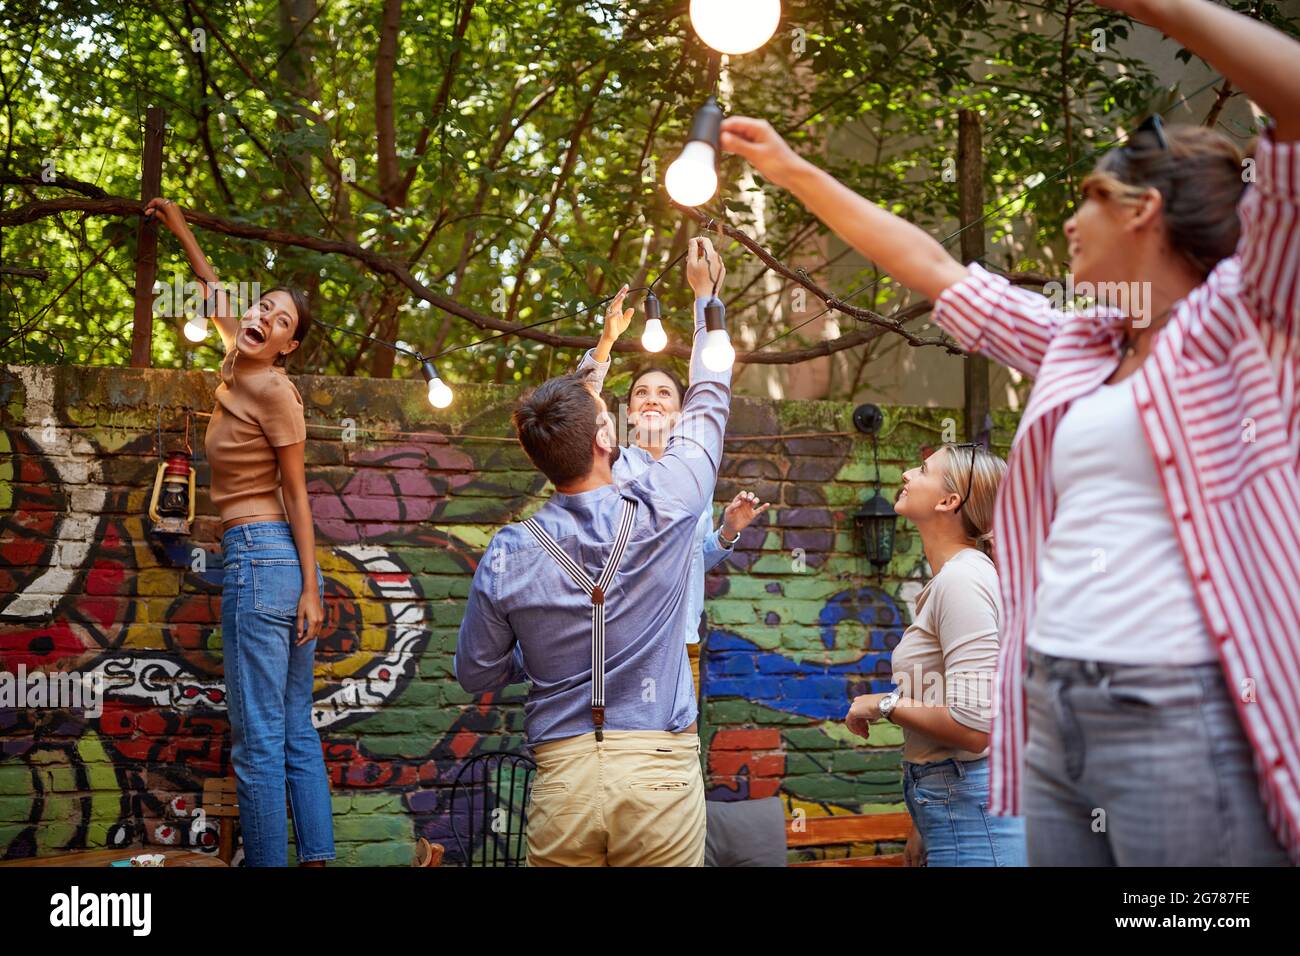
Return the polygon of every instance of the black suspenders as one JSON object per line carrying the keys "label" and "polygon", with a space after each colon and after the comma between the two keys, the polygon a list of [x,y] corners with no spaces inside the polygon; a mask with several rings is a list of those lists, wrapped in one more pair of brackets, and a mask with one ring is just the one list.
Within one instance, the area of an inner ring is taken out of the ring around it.
{"label": "black suspenders", "polygon": [[619,526],[610,555],[598,581],[594,581],[558,544],[534,519],[530,518],[523,522],[545,549],[578,586],[590,595],[591,609],[592,683],[591,708],[596,740],[602,740],[605,711],[604,665],[605,661],[605,595],[617,571],[630,537],[637,507],[635,499],[623,498]]}

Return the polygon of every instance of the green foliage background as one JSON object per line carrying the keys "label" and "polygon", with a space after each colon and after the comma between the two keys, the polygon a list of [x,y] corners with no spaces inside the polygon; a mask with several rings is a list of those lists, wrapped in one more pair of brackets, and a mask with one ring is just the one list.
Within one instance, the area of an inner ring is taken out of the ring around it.
{"label": "green foliage background", "polygon": [[[4,208],[64,193],[56,187],[14,183],[52,161],[59,174],[95,184],[111,194],[138,198],[143,115],[149,104],[168,110],[163,194],[220,216],[304,234],[346,238],[409,263],[420,280],[481,312],[524,323],[572,311],[658,273],[693,232],[659,185],[707,88],[708,54],[690,29],[685,3],[479,0],[153,0],[52,0],[6,4],[0,15],[0,145],[5,165]],[[956,111],[967,106],[982,111],[989,238],[995,244],[1014,226],[1022,242],[998,266],[1053,269],[1057,238],[1093,152],[1145,113],[1192,91],[1158,89],[1148,68],[1121,53],[1133,23],[1093,4],[1069,0],[1033,3],[854,0],[786,2],[780,33],[760,52],[730,60],[721,87],[727,112],[763,116],[859,191],[912,218],[937,225],[956,216],[957,189],[941,172],[956,153]],[[125,365],[129,360],[135,221],[68,213],[5,231],[3,262],[49,269],[46,282],[5,275],[0,290],[0,361]],[[199,240],[226,280],[299,283],[310,289],[318,317],[432,351],[471,344],[487,333],[411,298],[404,288],[345,258],[242,241],[199,231]],[[537,381],[573,362],[576,354],[509,336],[452,353],[443,368],[454,380]],[[411,362],[349,336],[321,331],[302,349],[298,369],[335,374],[415,374]],[[768,189],[763,244],[782,255],[795,255],[818,229],[786,195]],[[811,274],[824,284],[864,306],[886,307],[894,291],[871,270],[828,263]],[[217,367],[217,336],[192,351],[173,320],[156,323],[154,363],[171,367]],[[781,333],[760,283],[737,281],[730,313],[762,342]],[[396,185],[380,173],[384,18],[396,26],[391,65]],[[724,161],[720,199],[738,226],[753,228],[752,197],[741,189],[738,159]],[[676,274],[661,285],[666,312],[682,327],[690,295]],[[160,237],[160,279],[190,275],[175,241]],[[1295,32],[1275,4],[1234,3]],[[554,324],[554,331],[590,335],[595,319],[584,315]],[[741,249],[731,249],[734,274],[745,273]],[[103,262],[77,275],[113,239]],[[795,347],[799,336],[788,336],[772,348]]]}

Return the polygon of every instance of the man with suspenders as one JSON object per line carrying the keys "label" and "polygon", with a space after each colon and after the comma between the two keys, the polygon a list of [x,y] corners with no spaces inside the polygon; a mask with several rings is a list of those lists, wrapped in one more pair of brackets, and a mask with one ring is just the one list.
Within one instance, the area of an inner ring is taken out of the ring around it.
{"label": "man with suspenders", "polygon": [[[538,765],[528,808],[528,865],[700,866],[704,855],[705,813],[696,702],[683,634],[695,529],[702,509],[712,501],[730,403],[730,369],[714,373],[703,364],[705,298],[697,299],[689,389],[664,454],[631,480],[616,484],[611,470],[620,453],[614,421],[585,371],[551,379],[522,399],[512,418],[524,450],[557,490],[529,520],[497,531],[475,573],[457,642],[455,673],[466,692],[480,693],[523,680],[531,682],[525,708],[525,733]],[[721,263],[708,240],[695,239],[689,253],[721,273]]]}

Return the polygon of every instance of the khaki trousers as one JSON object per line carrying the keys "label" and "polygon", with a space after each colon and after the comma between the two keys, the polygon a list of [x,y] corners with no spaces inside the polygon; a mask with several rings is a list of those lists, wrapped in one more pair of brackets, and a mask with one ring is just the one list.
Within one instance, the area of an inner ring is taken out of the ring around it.
{"label": "khaki trousers", "polygon": [[528,866],[703,866],[705,843],[705,803],[698,734],[649,731],[605,731],[603,742],[596,742],[594,732],[533,747],[537,768],[527,808]]}

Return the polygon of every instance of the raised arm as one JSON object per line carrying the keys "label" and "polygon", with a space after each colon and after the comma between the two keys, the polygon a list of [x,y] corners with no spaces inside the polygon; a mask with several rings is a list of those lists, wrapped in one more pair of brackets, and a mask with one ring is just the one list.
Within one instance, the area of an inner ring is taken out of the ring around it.
{"label": "raised arm", "polygon": [[995,360],[1028,375],[1035,377],[1061,319],[1043,296],[1011,287],[1005,279],[993,276],[976,265],[967,268],[952,258],[942,246],[923,230],[858,195],[825,172],[795,154],[768,122],[745,117],[728,117],[722,123],[722,148],[745,157],[768,181],[791,191],[808,209],[849,244],[909,288],[929,298],[936,306],[932,318],[967,350],[985,353]]}
{"label": "raised arm", "polygon": [[1252,18],[1206,0],[1097,0],[1098,5],[1125,13],[1159,30],[1205,60],[1272,117],[1276,125],[1274,139],[1279,142],[1300,140],[1300,42]]}
{"label": "raised arm", "polygon": [[934,301],[948,287],[964,278],[968,271],[925,231],[860,196],[811,163],[798,156],[766,121],[735,115],[723,120],[721,143],[724,150],[743,156],[767,181],[790,191],[818,218],[855,249],[906,286]]}
{"label": "raised arm", "polygon": [[[704,320],[706,299],[697,298],[695,304],[695,326],[690,367],[690,382],[678,421],[670,433],[664,453],[628,486],[631,491],[653,502],[671,501],[697,517],[711,502],[722,454],[723,439],[730,408],[731,368],[716,373],[706,367],[702,358],[706,334]],[[698,266],[711,266],[721,292],[721,261],[707,238],[692,239],[688,258]]]}
{"label": "raised arm", "polygon": [[239,318],[231,314],[229,301],[210,262],[202,251],[185,218],[182,209],[171,199],[155,198],[146,203],[145,214],[155,216],[179,241],[195,274],[205,286],[205,298],[213,304],[212,313],[208,316],[214,320],[227,352],[233,347],[238,330]]}

